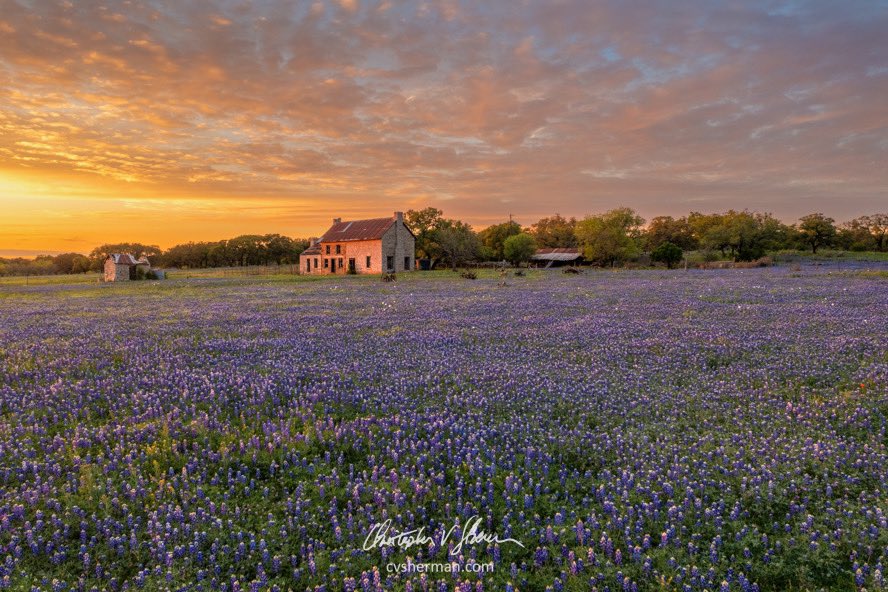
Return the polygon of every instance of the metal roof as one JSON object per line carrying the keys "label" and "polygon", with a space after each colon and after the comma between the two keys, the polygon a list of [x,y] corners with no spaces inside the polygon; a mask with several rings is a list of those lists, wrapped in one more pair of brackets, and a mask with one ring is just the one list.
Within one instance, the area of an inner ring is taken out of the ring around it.
{"label": "metal roof", "polygon": [[123,254],[110,254],[109,257],[113,260],[115,264],[120,265],[127,265],[132,266],[140,263],[134,259],[132,255],[128,253]]}
{"label": "metal roof", "polygon": [[542,261],[573,261],[580,258],[581,256],[580,250],[576,248],[548,248],[544,249],[538,249],[532,257],[533,260]]}
{"label": "metal roof", "polygon": [[328,231],[320,238],[319,243],[325,243],[370,240],[374,240],[381,239],[384,234],[396,221],[395,217],[350,221],[334,223]]}

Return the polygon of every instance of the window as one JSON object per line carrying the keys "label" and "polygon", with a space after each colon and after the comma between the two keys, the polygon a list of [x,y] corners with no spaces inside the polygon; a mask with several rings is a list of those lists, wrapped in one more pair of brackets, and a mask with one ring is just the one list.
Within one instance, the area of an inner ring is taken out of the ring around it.
{"label": "window", "polygon": [[324,261],[324,269],[329,268],[329,259],[325,258]]}
{"label": "window", "polygon": [[[325,250],[326,248],[326,254],[330,254],[331,253],[331,249],[330,245],[326,245]],[[326,263],[325,266],[326,268]]]}
{"label": "window", "polygon": [[306,262],[306,271],[311,271],[311,259],[307,259]]}
{"label": "window", "polygon": [[411,257],[408,256],[404,257],[404,270],[410,270],[410,258]]}
{"label": "window", "polygon": [[369,256],[366,256],[366,268],[368,268],[368,270],[371,266],[371,256],[367,255]]}
{"label": "window", "polygon": [[343,258],[339,258],[338,268],[341,269],[343,269],[344,265],[344,260]]}
{"label": "window", "polygon": [[387,256],[387,270],[390,271],[394,271],[394,257],[392,256]]}
{"label": "window", "polygon": [[336,254],[341,254],[341,245],[337,244],[335,250]]}

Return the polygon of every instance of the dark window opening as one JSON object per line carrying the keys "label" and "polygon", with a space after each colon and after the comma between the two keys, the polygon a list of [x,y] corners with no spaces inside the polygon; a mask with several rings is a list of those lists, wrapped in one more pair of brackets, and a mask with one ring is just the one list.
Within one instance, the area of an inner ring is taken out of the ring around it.
{"label": "dark window opening", "polygon": [[336,254],[340,254],[341,252],[341,245],[337,244],[336,247],[335,252],[336,250]]}
{"label": "dark window opening", "polygon": [[408,256],[404,258],[404,270],[410,270],[410,257]]}
{"label": "dark window opening", "polygon": [[325,246],[326,250],[326,254],[330,254],[331,250],[330,245],[327,245]]}
{"label": "dark window opening", "polygon": [[394,271],[394,257],[392,256],[387,256],[387,271]]}
{"label": "dark window opening", "polygon": [[368,270],[371,266],[371,256],[367,255],[369,256],[366,256],[366,268],[368,268]]}

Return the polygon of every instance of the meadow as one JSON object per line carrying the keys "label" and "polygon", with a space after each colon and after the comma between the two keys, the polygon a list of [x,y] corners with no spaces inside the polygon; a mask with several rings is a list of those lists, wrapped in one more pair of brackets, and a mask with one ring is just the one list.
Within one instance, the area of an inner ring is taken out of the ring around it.
{"label": "meadow", "polygon": [[[470,282],[450,272],[404,275],[392,284],[374,278],[198,277],[120,284],[8,281],[0,285],[0,588],[15,590],[433,591],[690,590],[884,590],[888,560],[888,276],[884,262],[856,266],[806,265],[742,270],[590,271],[576,276],[540,271],[501,281],[494,272]],[[422,528],[435,541],[405,551],[394,547],[363,549],[370,528],[388,519],[394,532]],[[388,567],[409,557],[416,562],[494,563],[493,573],[395,574]],[[449,552],[474,515],[486,532],[521,542],[467,544],[452,557]],[[456,524],[450,543],[435,543]]]}

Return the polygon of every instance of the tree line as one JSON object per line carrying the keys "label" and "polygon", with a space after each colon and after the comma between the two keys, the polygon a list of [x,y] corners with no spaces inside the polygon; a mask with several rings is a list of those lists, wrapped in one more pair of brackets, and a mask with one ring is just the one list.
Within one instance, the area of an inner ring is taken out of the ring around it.
{"label": "tree line", "polygon": [[796,223],[789,226],[767,213],[731,210],[721,213],[706,214],[694,212],[682,217],[657,216],[648,223],[631,208],[620,207],[598,215],[591,215],[580,219],[558,215],[543,218],[526,227],[513,220],[490,226],[476,233],[465,223],[444,217],[442,211],[435,208],[407,211],[404,219],[417,237],[417,257],[433,263],[445,263],[455,267],[469,261],[508,261],[516,265],[528,261],[537,250],[543,248],[577,248],[588,262],[600,265],[612,265],[633,260],[647,252],[654,261],[661,261],[670,266],[680,261],[685,251],[700,250],[708,259],[756,260],[771,250],[810,249],[815,253],[821,248],[831,247],[853,251],[888,251],[888,213],[862,216],[839,225],[831,218],[819,212],[804,216]]}
{"label": "tree line", "polygon": [[[526,263],[540,248],[578,248],[589,263],[609,266],[635,260],[644,253],[670,266],[681,260],[684,252],[698,250],[710,259],[755,260],[768,252],[789,249],[809,249],[813,252],[830,247],[852,251],[888,251],[888,213],[862,216],[841,224],[821,213],[811,213],[790,226],[766,213],[730,210],[711,214],[692,212],[683,217],[657,216],[648,223],[631,208],[622,207],[580,219],[558,215],[543,218],[526,227],[513,220],[490,226],[477,232],[466,222],[445,217],[441,209],[428,207],[405,212],[405,222],[415,235],[417,258],[427,260],[430,267],[443,264],[455,267],[471,261],[508,261],[514,264]],[[34,259],[0,258],[0,275],[33,275],[82,273],[101,270],[109,253],[129,253],[136,257],[146,256],[154,267],[195,268],[294,264],[311,241],[274,234],[239,236],[228,240],[183,243],[162,251],[158,246],[138,243],[117,243],[98,246],[87,255],[72,253],[39,256]]]}
{"label": "tree line", "polygon": [[308,239],[296,239],[278,234],[244,235],[227,240],[183,243],[163,250],[156,245],[147,245],[139,243],[122,243],[106,244],[96,247],[87,255],[76,253],[66,253],[54,256],[45,255],[30,259],[19,258],[9,259],[0,259],[0,275],[35,275],[80,273],[101,271],[108,255],[112,253],[129,253],[138,258],[146,256],[153,267],[196,268],[265,265],[281,265],[297,263],[299,255],[309,244]]}

